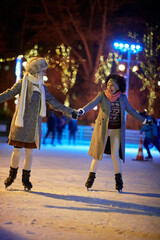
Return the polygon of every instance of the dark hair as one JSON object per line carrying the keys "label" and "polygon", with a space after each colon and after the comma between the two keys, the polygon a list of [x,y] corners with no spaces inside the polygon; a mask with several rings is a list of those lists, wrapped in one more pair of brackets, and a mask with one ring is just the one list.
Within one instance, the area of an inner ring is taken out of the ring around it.
{"label": "dark hair", "polygon": [[123,94],[126,90],[126,82],[124,77],[120,75],[114,73],[110,74],[110,75],[106,77],[106,86],[108,82],[111,78],[112,79],[116,80],[117,85],[118,83],[119,89]]}

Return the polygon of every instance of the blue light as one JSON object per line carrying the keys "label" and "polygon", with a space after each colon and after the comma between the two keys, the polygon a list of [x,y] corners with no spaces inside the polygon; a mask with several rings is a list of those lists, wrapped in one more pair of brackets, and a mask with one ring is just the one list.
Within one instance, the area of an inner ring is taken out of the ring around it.
{"label": "blue light", "polygon": [[120,50],[121,49],[122,49],[124,45],[121,43],[119,45]]}
{"label": "blue light", "polygon": [[141,49],[141,46],[140,45],[136,45],[136,49],[139,50]]}
{"label": "blue light", "polygon": [[119,50],[123,52],[129,51],[129,50],[133,52],[131,53],[139,53],[137,52],[142,51],[142,47],[138,44],[138,45],[133,44],[129,45],[128,43],[124,43],[120,42],[122,43],[115,42],[114,44],[114,48]]}
{"label": "blue light", "polygon": [[21,79],[21,68],[22,58],[18,57],[17,56],[16,63],[15,72],[16,78],[16,82]]}
{"label": "blue light", "polygon": [[115,42],[117,43],[114,43],[114,47],[117,48],[119,47],[119,43]]}
{"label": "blue light", "polygon": [[131,47],[132,50],[134,50],[136,46],[132,44]]}
{"label": "blue light", "polygon": [[129,49],[129,44],[126,44],[124,45],[126,49]]}

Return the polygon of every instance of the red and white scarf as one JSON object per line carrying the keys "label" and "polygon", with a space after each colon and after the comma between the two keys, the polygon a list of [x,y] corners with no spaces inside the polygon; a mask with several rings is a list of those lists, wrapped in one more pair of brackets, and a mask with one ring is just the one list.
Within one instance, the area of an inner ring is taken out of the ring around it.
{"label": "red and white scarf", "polygon": [[108,98],[110,102],[113,102],[117,100],[121,95],[121,91],[119,91],[116,93],[112,95],[109,91],[108,88],[105,92],[106,97]]}

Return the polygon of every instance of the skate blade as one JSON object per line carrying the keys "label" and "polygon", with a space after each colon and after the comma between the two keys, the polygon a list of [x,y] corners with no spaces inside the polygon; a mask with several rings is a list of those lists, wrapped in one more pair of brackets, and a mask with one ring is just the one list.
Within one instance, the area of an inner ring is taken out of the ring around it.
{"label": "skate blade", "polygon": [[5,190],[9,190],[10,185],[6,186],[8,185],[5,185]]}
{"label": "skate blade", "polygon": [[24,191],[27,192],[31,192],[31,189],[29,189],[25,187],[24,186]]}
{"label": "skate blade", "polygon": [[123,192],[122,189],[117,191],[119,192],[117,193],[122,193]]}

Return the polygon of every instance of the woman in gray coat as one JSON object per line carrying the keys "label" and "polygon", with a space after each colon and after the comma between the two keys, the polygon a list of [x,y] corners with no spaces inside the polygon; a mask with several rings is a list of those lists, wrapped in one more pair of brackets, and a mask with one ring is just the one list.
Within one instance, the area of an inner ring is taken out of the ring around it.
{"label": "woman in gray coat", "polygon": [[118,191],[122,191],[123,185],[122,177],[121,158],[125,163],[125,111],[126,111],[142,123],[146,122],[145,118],[144,118],[132,108],[127,99],[124,93],[126,89],[126,85],[125,80],[122,76],[115,74],[111,74],[107,77],[106,82],[107,88],[105,92],[100,92],[94,99],[81,109],[79,109],[79,116],[93,109],[96,105],[100,104],[100,110],[97,118],[95,122],[95,125],[88,154],[93,157],[90,169],[89,176],[85,185],[87,189],[92,187],[94,180],[96,176],[96,171],[98,166],[99,160],[101,160],[103,153],[111,154],[112,159],[114,164],[116,185],[115,187]]}
{"label": "woman in gray coat", "polygon": [[0,103],[8,100],[14,97],[18,94],[20,95],[18,107],[17,107],[12,119],[9,136],[9,140],[8,144],[14,146],[14,149],[11,158],[11,162],[9,176],[4,183],[6,187],[11,185],[15,179],[17,174],[20,158],[22,152],[22,148],[25,148],[25,153],[24,168],[22,172],[22,181],[24,188],[29,190],[33,187],[29,179],[31,170],[33,149],[35,148],[40,149],[41,141],[41,129],[42,117],[46,116],[46,101],[52,109],[63,112],[66,115],[70,117],[76,118],[77,116],[73,109],[64,106],[51,96],[46,87],[43,83],[43,77],[47,68],[47,62],[42,58],[36,57],[32,57],[28,62],[26,66],[26,72],[24,75],[23,79],[14,84],[11,88],[0,94]]}

